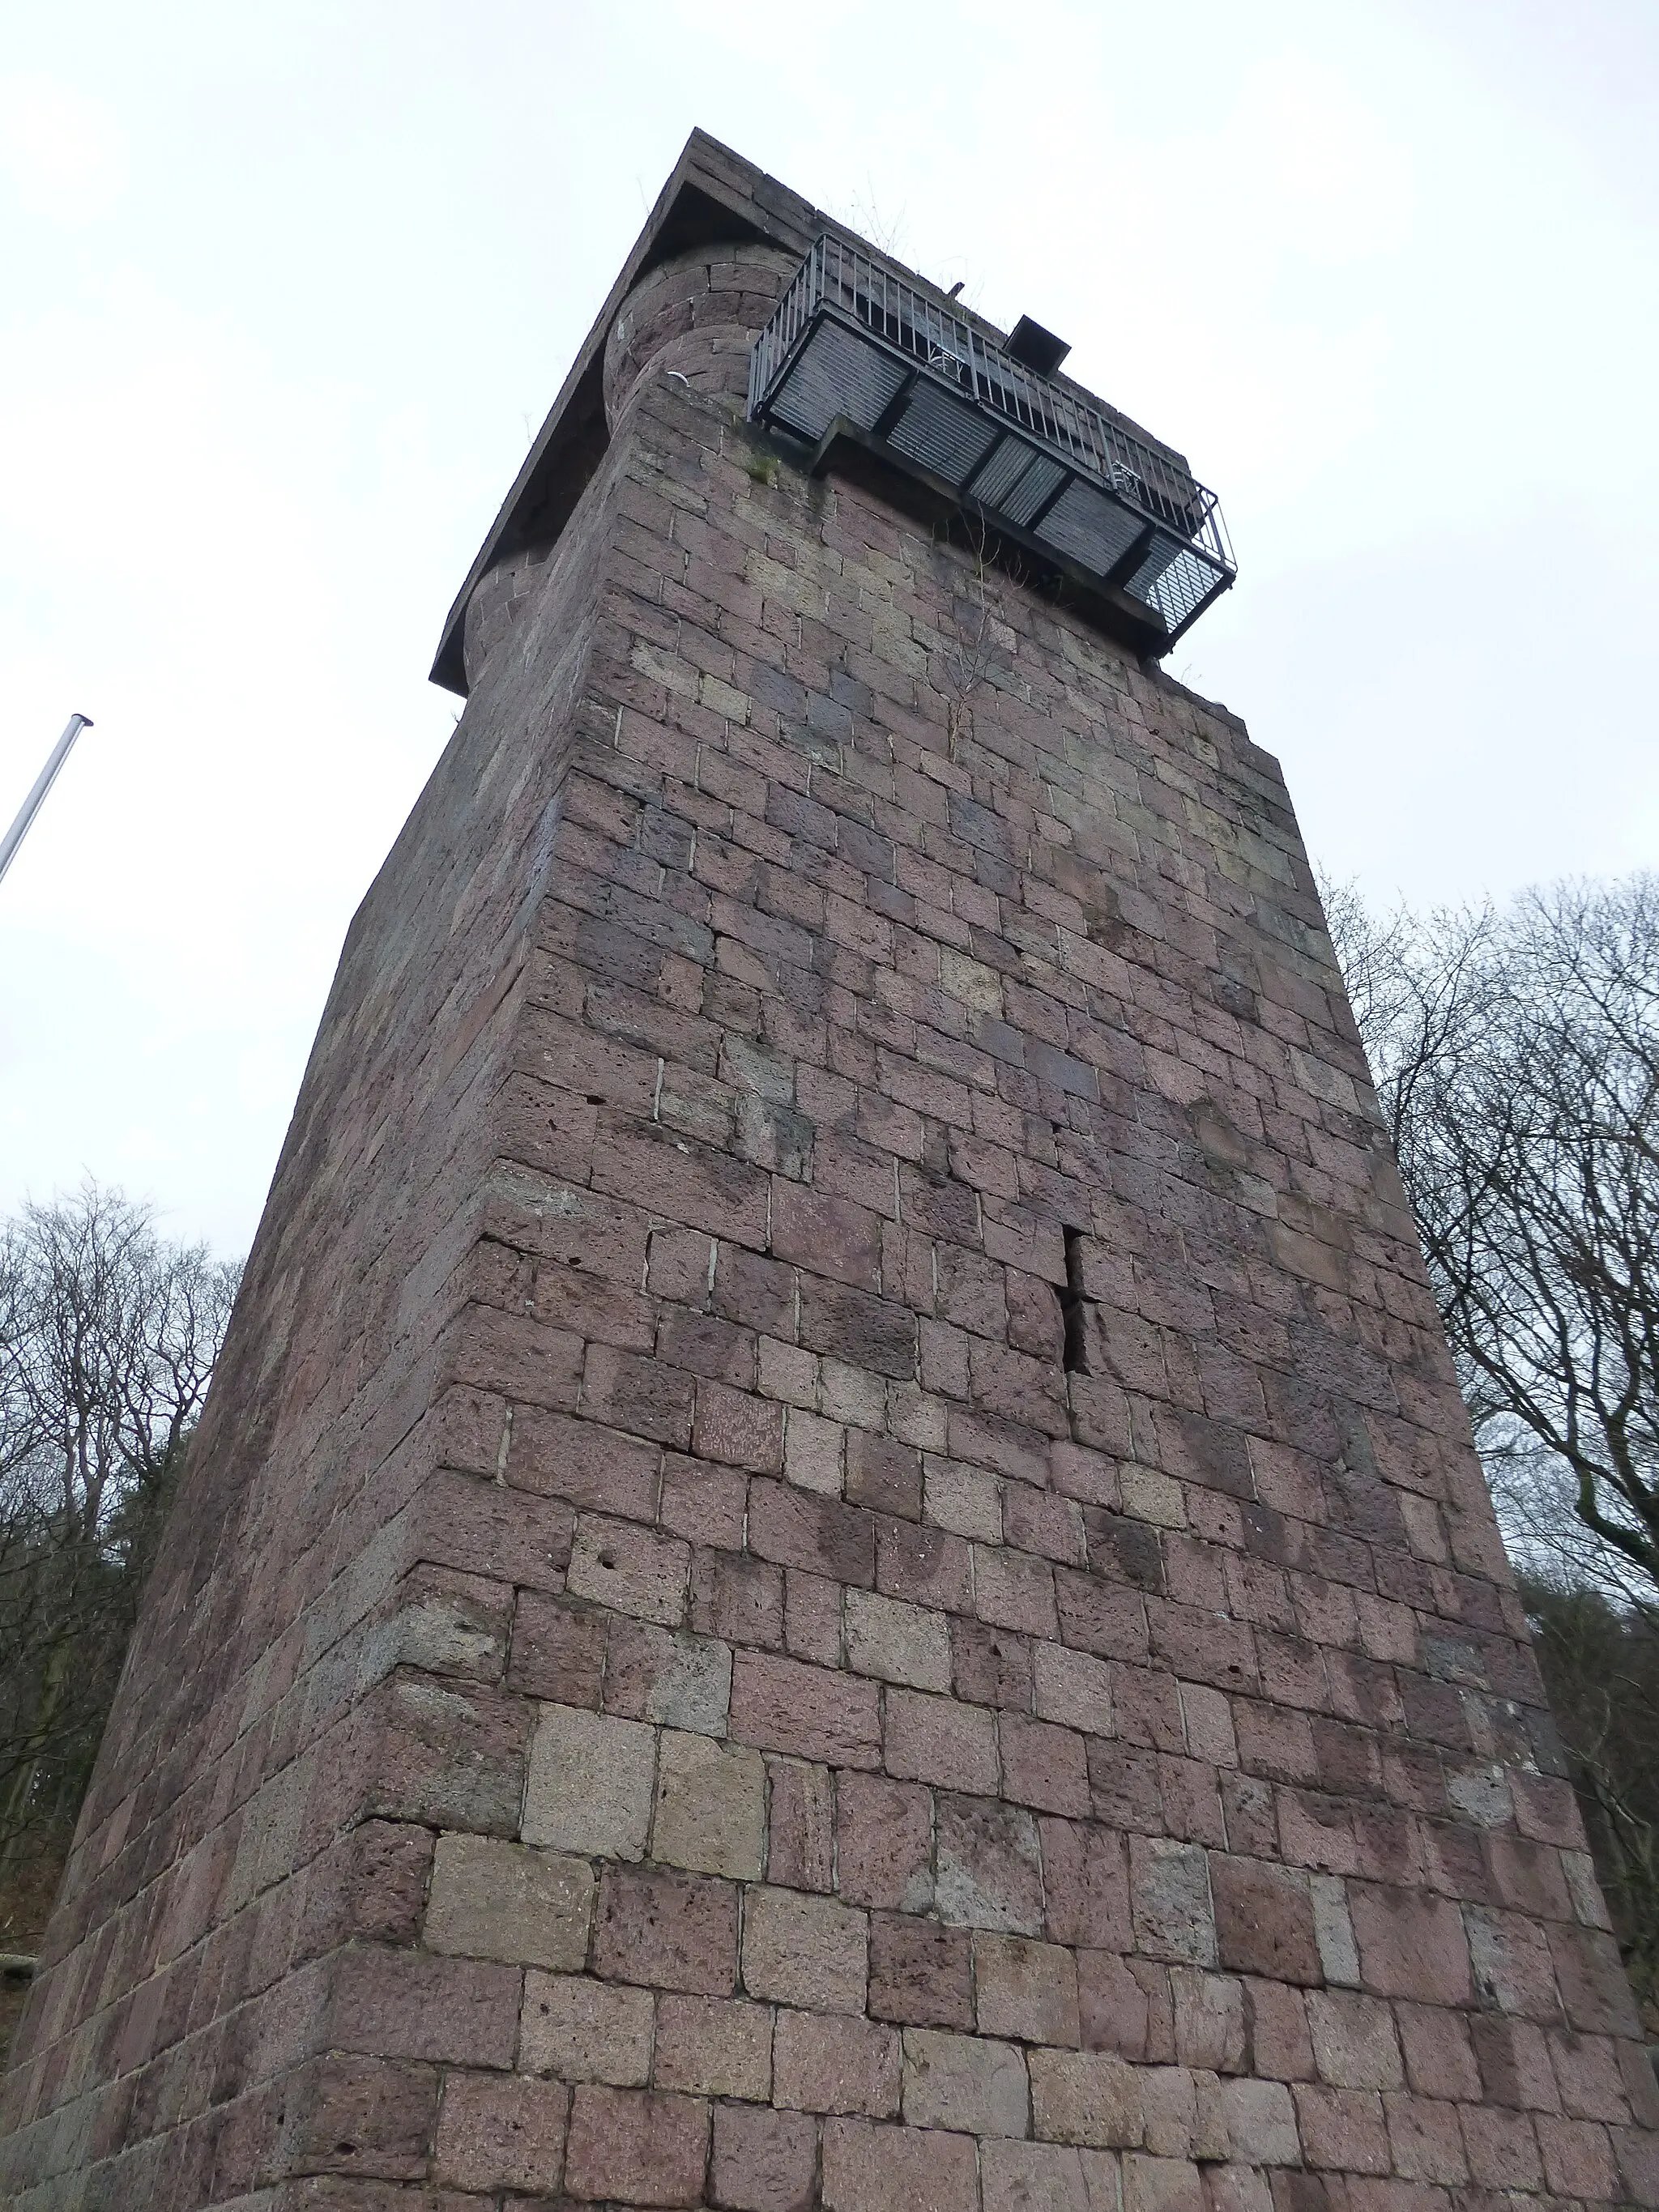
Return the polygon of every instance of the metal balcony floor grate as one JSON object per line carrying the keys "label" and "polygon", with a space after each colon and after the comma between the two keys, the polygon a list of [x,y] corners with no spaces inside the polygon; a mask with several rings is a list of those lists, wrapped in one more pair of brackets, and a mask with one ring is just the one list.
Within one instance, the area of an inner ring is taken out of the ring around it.
{"label": "metal balcony floor grate", "polygon": [[1173,453],[1140,438],[1078,391],[1036,373],[951,309],[869,252],[826,234],[814,244],[757,343],[750,361],[749,415],[816,446],[848,427],[867,446],[1104,594],[1131,620],[1145,648],[1164,653],[1237,574],[1217,501]]}

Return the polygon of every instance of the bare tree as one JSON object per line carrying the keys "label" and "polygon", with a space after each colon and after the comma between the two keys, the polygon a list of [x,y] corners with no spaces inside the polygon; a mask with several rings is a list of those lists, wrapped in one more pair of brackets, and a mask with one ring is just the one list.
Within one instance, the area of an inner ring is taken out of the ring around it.
{"label": "bare tree", "polygon": [[74,1200],[48,1207],[31,1206],[0,1231],[0,1868],[72,1818],[89,1772],[156,1534],[224,1333],[240,1270],[157,1237],[148,1211],[89,1182]]}
{"label": "bare tree", "polygon": [[1517,1566],[1543,1668],[1634,1983],[1650,2006],[1659,2001],[1659,880],[1642,876],[1620,884],[1565,886],[1525,896],[1508,909],[1372,917],[1351,887],[1327,890],[1327,912],[1486,1470]]}
{"label": "bare tree", "polygon": [[[1524,896],[1510,908],[1373,921],[1351,891],[1332,896],[1328,916],[1484,1458],[1518,1531],[1576,1547],[1576,1560],[1630,1604],[1659,1615],[1659,881],[1641,876],[1620,885],[1571,885]],[[1562,1527],[1565,1503],[1578,1528]]]}

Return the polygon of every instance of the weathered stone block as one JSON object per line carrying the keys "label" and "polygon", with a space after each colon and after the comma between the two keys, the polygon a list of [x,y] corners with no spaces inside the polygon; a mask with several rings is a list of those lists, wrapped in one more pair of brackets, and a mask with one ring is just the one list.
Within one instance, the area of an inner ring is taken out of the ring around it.
{"label": "weathered stone block", "polygon": [[1182,2065],[1229,2074],[1241,2072],[1246,2066],[1246,1994],[1244,1985],[1234,1978],[1176,1966],[1171,1972],[1176,2057]]}
{"label": "weathered stone block", "polygon": [[526,1841],[588,1855],[635,1860],[642,1857],[650,1828],[656,1759],[656,1730],[647,1726],[595,1714],[580,1708],[552,1705],[543,1708],[532,1744],[520,1831]]}
{"label": "weathered stone block", "polygon": [[868,1936],[866,1916],[826,1899],[786,1890],[756,1888],[747,1893],[743,1936],[743,1982],[750,1996],[815,2010],[858,2013],[864,2008],[867,1977]]}
{"label": "weathered stone block", "polygon": [[696,2204],[702,2194],[709,2140],[709,2109],[703,2100],[656,2092],[639,2092],[582,2085],[574,2092],[565,2171],[567,2194],[580,2200],[612,2200],[629,2204],[670,2207]]}
{"label": "weathered stone block", "polygon": [[876,2018],[908,2024],[969,2028],[974,2025],[971,1943],[967,1933],[939,1926],[933,1923],[878,1914],[871,1917],[868,2008]]}
{"label": "weathered stone block", "polygon": [[476,2192],[515,2191],[531,2195],[550,2195],[558,2191],[562,2172],[570,2092],[562,2084],[526,2079],[520,2075],[493,2075],[453,2071],[447,2078],[434,2161],[440,2183]]}
{"label": "weathered stone block", "polygon": [[945,1697],[932,1698],[896,1688],[887,1693],[884,1750],[888,1773],[896,1777],[977,1791],[992,1797],[997,1794],[1000,1771],[994,1716]]}
{"label": "weathered stone block", "polygon": [[973,1946],[977,2027],[981,2034],[1014,2036],[1025,2041],[1075,2047],[1079,2039],[1077,1966],[1073,1954],[1061,1946],[1032,1942],[1021,1937],[976,1932]]}
{"label": "weathered stone block", "polygon": [[[827,1893],[836,1887],[836,1790],[830,1768],[805,1761],[772,1758],[767,1761],[769,1794],[767,1876],[775,1884]],[[840,1784],[844,1790],[854,1776],[843,1771]],[[866,1902],[849,1894],[849,1902]]]}
{"label": "weathered stone block", "polygon": [[1253,2166],[1297,2165],[1302,2154],[1291,2090],[1280,2082],[1237,2079],[1222,2084],[1220,2094],[1232,2159]]}
{"label": "weathered stone block", "polygon": [[656,1807],[650,1840],[653,1858],[697,1872],[757,1881],[763,1872],[766,1828],[764,1763],[757,1753],[702,1736],[664,1730],[659,1748]]}
{"label": "weathered stone block", "polygon": [[658,1999],[654,2061],[654,2086],[714,2097],[768,2101],[771,2094],[773,2018],[769,2008],[741,2002],[665,1995]]}
{"label": "weathered stone block", "polygon": [[915,2027],[904,2032],[903,2112],[906,2123],[921,2127],[957,2129],[973,2135],[1023,2136],[1030,2131],[1029,2094],[1024,2056],[1016,2045],[980,2036],[966,2036]]}
{"label": "weathered stone block", "polygon": [[732,1995],[737,1981],[738,1920],[737,1892],[727,1883],[668,1870],[609,1869],[601,1881],[593,1947],[593,1966],[598,1974],[647,1986],[718,1996]]}
{"label": "weathered stone block", "polygon": [[926,1911],[933,1899],[933,1806],[929,1793],[921,1787],[851,1771],[842,1774],[836,1788],[836,1888],[849,1904],[915,1911]]}
{"label": "weathered stone block", "polygon": [[1186,2160],[1131,2154],[1123,2160],[1123,2201],[1125,2212],[1206,2212],[1206,2195],[1199,2167]]}
{"label": "weathered stone block", "polygon": [[823,2200],[827,2212],[975,2212],[980,2200],[975,2145],[969,2136],[848,2119],[832,2119],[824,2124],[823,2146]]}
{"label": "weathered stone block", "polygon": [[1336,2087],[1395,2090],[1403,2084],[1404,2070],[1392,2013],[1388,2004],[1349,1993],[1314,1991],[1307,1999],[1308,2018],[1319,2079]]}
{"label": "weathered stone block", "polygon": [[1291,1870],[1225,1856],[1212,1855],[1210,1863],[1210,1880],[1214,1903],[1218,1956],[1221,1965],[1269,1980],[1316,1985],[1325,1978],[1312,1902],[1306,1880]]}
{"label": "weathered stone block", "polygon": [[646,2086],[651,2076],[653,2004],[649,1990],[598,1982],[588,1978],[532,1972],[526,1978],[518,2063],[527,2072],[556,2075],[566,2081],[596,2081],[624,2087]]}
{"label": "weathered stone block", "polygon": [[520,1974],[515,1968],[501,1964],[356,1945],[339,1954],[332,1965],[326,2039],[337,2050],[464,2065],[503,2067],[510,2063],[515,2039]]}
{"label": "weathered stone block", "polygon": [[1131,1904],[1138,1948],[1154,1957],[1204,1965],[1215,1964],[1217,1954],[1216,1925],[1211,1895],[1206,1854],[1201,1848],[1164,1838],[1135,1836],[1130,1838]]}
{"label": "weathered stone block", "polygon": [[988,2139],[980,2147],[982,2198],[985,2212],[1115,2212],[1121,2203],[1121,2172],[1115,2154],[1042,2142]]}
{"label": "weathered stone block", "polygon": [[449,1835],[437,1839],[424,1925],[425,1943],[434,1951],[578,1971],[586,1961],[593,1907],[594,1878],[586,1860],[489,1838]]}
{"label": "weathered stone block", "polygon": [[735,1741],[836,1765],[873,1768],[880,1764],[881,1719],[878,1686],[831,1670],[760,1652],[739,1651],[734,1661],[731,1735]]}
{"label": "weathered stone block", "polygon": [[685,1613],[690,1547],[679,1539],[658,1536],[630,1524],[585,1515],[577,1518],[566,1583],[572,1595],[603,1604],[636,1619],[671,1628],[678,1626]]}
{"label": "weathered stone block", "polygon": [[1462,1916],[1451,1902],[1403,1890],[1352,1883],[1349,1887],[1349,1908],[1358,1949],[1362,1986],[1385,1996],[1407,1998],[1433,2004],[1468,2004],[1471,1993],[1469,1950]]}
{"label": "weathered stone block", "polygon": [[941,1917],[951,1925],[982,1928],[1035,1936],[1042,1931],[1043,1901],[1037,1826],[1029,1812],[987,1800],[940,1795],[935,1803],[937,1905]]}
{"label": "weathered stone block", "polygon": [[813,2199],[817,2153],[816,2128],[807,2115],[786,2112],[746,2112],[734,2107],[715,2107],[710,2191],[714,2203],[738,2212],[808,2212]]}
{"label": "weathered stone block", "polygon": [[710,1737],[725,1735],[730,1705],[732,1655],[726,1644],[698,1636],[681,1634],[612,1617],[604,1663],[605,1708],[611,1714],[657,1723]]}
{"label": "weathered stone block", "polygon": [[949,1635],[945,1615],[860,1589],[849,1589],[844,1614],[848,1662],[858,1672],[918,1689],[948,1692],[952,1684]]}
{"label": "weathered stone block", "polygon": [[898,2030],[860,2019],[781,2009],[777,2014],[774,2043],[774,2102],[818,2113],[862,2114],[877,2119],[898,2116],[902,2052]]}
{"label": "weathered stone block", "polygon": [[1145,2112],[1139,2074],[1115,2055],[1105,2051],[1074,2052],[1040,2051],[1030,2053],[1030,2071],[1034,2134],[1048,2141],[1109,2148],[1133,2148],[1145,2140]]}

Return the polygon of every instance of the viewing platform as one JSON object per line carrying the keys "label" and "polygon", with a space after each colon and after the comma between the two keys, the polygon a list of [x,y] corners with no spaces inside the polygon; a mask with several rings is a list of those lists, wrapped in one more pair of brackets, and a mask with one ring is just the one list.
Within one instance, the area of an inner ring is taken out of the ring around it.
{"label": "viewing platform", "polygon": [[814,467],[827,467],[837,442],[859,446],[884,459],[1115,609],[1144,652],[1163,654],[1234,580],[1237,569],[1216,496],[1194,478],[1180,455],[1139,435],[1091,395],[1052,374],[1069,349],[1027,318],[1004,343],[895,267],[826,232],[811,246],[754,347],[750,366],[749,416],[814,447]]}

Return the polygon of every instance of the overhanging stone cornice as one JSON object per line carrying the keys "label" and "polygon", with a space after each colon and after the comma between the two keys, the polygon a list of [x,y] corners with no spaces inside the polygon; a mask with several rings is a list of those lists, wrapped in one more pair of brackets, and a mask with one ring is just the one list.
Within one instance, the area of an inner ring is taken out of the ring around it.
{"label": "overhanging stone cornice", "polygon": [[700,130],[694,130],[598,316],[448,613],[431,673],[432,681],[462,696],[468,690],[462,658],[462,619],[477,581],[499,561],[532,544],[549,544],[557,538],[609,444],[601,392],[605,345],[618,310],[640,278],[659,264],[700,246],[761,239],[801,255],[831,220],[802,198]]}

